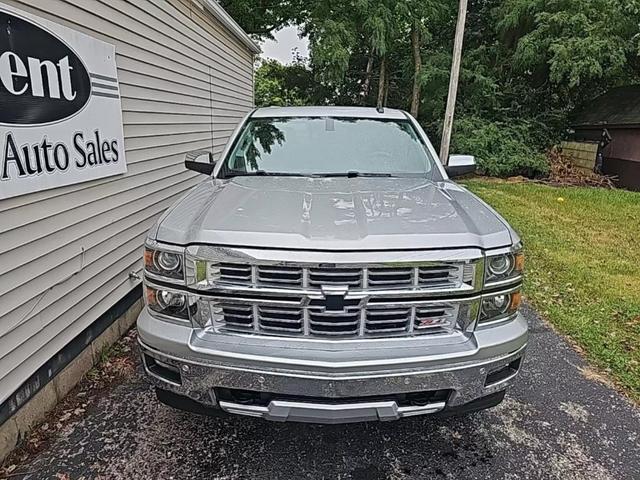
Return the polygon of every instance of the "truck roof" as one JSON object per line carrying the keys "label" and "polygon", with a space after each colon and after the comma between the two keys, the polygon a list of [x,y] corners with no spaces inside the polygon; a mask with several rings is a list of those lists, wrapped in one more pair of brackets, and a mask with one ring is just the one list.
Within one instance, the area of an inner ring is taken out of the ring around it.
{"label": "truck roof", "polygon": [[315,106],[313,107],[269,107],[256,109],[251,116],[253,118],[271,118],[294,117],[331,117],[354,118],[380,119],[389,120],[407,120],[407,114],[401,110],[385,108],[381,113],[376,108],[366,107],[349,107],[327,106]]}

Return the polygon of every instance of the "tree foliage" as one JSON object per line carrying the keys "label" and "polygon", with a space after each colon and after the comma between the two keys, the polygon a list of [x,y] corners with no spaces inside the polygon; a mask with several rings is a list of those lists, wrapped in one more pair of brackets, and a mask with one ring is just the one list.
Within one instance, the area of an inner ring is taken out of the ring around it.
{"label": "tree foliage", "polygon": [[531,145],[530,134],[533,126],[524,121],[509,123],[490,121],[476,116],[466,116],[459,119],[455,124],[455,130],[453,140],[453,147],[461,152],[472,152],[476,157],[482,173],[496,177],[523,176],[533,178],[543,177],[550,171],[545,155]]}
{"label": "tree foliage", "polygon": [[307,67],[303,61],[299,60],[290,65],[285,66],[275,60],[266,60],[257,68],[255,76],[255,100],[256,106],[300,106],[321,103],[323,98],[322,90],[315,85],[312,71]]}
{"label": "tree foliage", "polygon": [[305,17],[305,6],[307,2],[303,0],[217,0],[221,5],[242,27],[247,33],[259,39],[273,38],[273,33],[293,22],[298,23],[302,21]]}
{"label": "tree foliage", "polygon": [[513,64],[520,73],[530,72],[539,79],[548,79],[551,83],[573,89],[583,84],[609,77],[624,75],[630,56],[637,57],[638,3],[634,0],[566,0],[549,2],[545,0],[509,0],[497,10],[496,21],[497,29],[503,36],[514,40]]}
{"label": "tree foliage", "polygon": [[[458,150],[477,155],[489,172],[505,175],[527,172],[535,176],[544,172],[544,163],[538,154],[565,134],[569,112],[578,105],[615,86],[640,83],[640,0],[470,0],[456,122],[454,144]],[[261,101],[292,103],[300,102],[373,106],[379,103],[412,111],[434,139],[439,139],[447,95],[458,0],[309,0],[294,8],[295,0],[269,0],[270,14],[262,19],[263,24],[297,23],[310,42],[309,64],[283,68],[303,83],[285,90],[297,93],[293,99],[282,96],[261,96]],[[258,84],[271,82],[268,77],[283,79],[283,71],[271,67],[258,76]],[[245,0],[225,0],[237,7],[250,4]]]}

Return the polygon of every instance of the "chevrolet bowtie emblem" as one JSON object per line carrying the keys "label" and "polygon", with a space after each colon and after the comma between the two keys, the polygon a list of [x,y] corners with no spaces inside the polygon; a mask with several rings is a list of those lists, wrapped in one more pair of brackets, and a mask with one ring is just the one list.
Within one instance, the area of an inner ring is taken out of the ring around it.
{"label": "chevrolet bowtie emblem", "polygon": [[336,311],[343,312],[345,309],[345,298],[349,290],[349,286],[330,286],[322,285],[321,290],[326,301],[325,307],[326,311]]}

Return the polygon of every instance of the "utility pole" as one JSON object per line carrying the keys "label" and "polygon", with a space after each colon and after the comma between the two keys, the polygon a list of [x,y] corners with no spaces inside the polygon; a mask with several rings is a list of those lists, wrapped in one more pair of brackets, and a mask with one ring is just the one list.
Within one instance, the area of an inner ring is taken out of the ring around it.
{"label": "utility pole", "polygon": [[460,0],[459,12],[458,17],[454,46],[452,67],[448,99],[444,123],[440,157],[442,164],[447,165],[449,161],[449,153],[457,96],[463,46],[464,35],[466,23],[468,0]]}

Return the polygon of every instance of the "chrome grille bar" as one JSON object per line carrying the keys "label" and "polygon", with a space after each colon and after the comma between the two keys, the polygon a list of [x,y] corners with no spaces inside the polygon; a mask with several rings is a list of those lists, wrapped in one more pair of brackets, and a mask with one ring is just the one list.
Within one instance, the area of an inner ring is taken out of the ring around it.
{"label": "chrome grille bar", "polygon": [[473,282],[473,265],[446,265],[438,264],[414,267],[379,267],[319,266],[257,265],[253,266],[239,263],[224,263],[219,265],[220,275],[218,280],[221,284],[236,285],[252,285],[256,287],[269,287],[299,289],[304,288],[320,289],[324,285],[334,285],[347,286],[351,289],[367,289],[374,290],[412,288],[440,288],[444,287],[454,289]]}
{"label": "chrome grille bar", "polygon": [[273,305],[266,306],[253,302],[243,303],[237,299],[231,300],[221,298],[214,301],[207,299],[199,299],[208,304],[207,311],[220,311],[214,322],[216,330],[240,333],[252,333],[291,336],[320,337],[371,337],[409,335],[425,335],[453,333],[456,328],[460,309],[458,303],[440,303],[429,306],[409,306],[405,308],[398,306],[368,306],[364,308],[350,307],[343,311],[331,311],[312,306],[300,306],[296,307]]}

